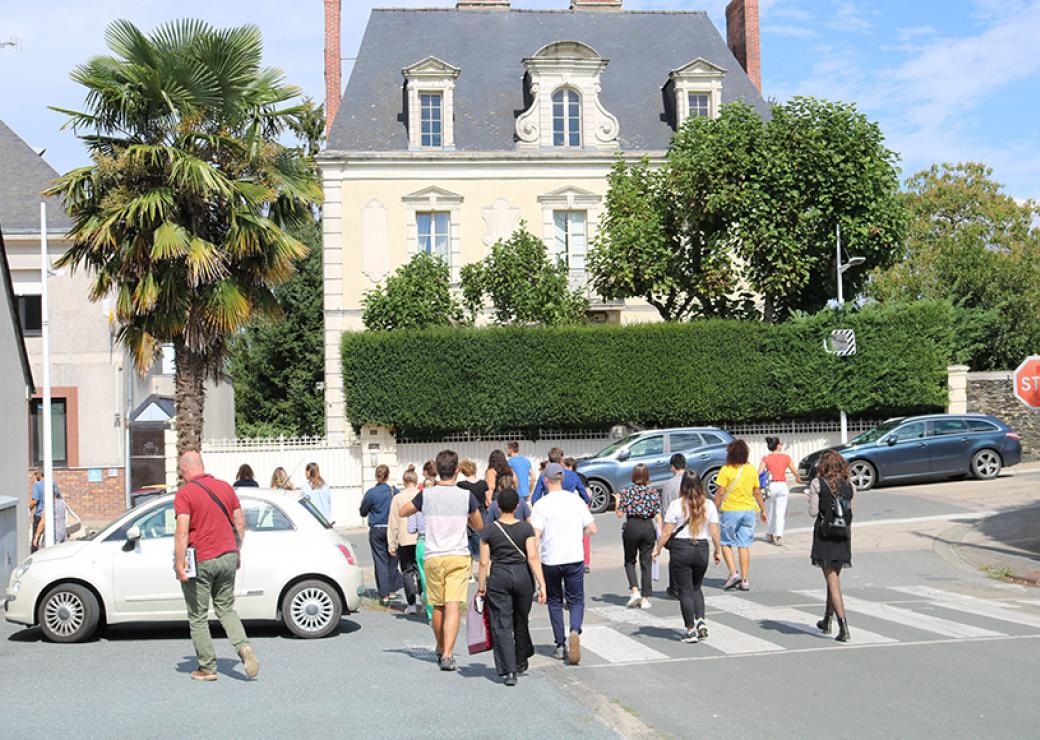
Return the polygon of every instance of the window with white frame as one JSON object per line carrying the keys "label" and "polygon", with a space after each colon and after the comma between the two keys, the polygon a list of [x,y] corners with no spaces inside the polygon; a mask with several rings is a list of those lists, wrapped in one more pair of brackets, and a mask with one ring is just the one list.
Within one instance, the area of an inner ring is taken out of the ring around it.
{"label": "window with white frame", "polygon": [[436,211],[432,212],[416,212],[416,220],[418,243],[418,250],[441,258],[448,264],[450,260],[450,213],[443,211]]}
{"label": "window with white frame", "polygon": [[706,93],[690,93],[688,97],[689,117],[711,117],[710,99],[710,95]]}
{"label": "window with white frame", "polygon": [[423,147],[442,148],[443,102],[443,95],[438,92],[420,92],[419,96],[420,104],[420,145]]}
{"label": "window with white frame", "polygon": [[553,93],[553,147],[581,147],[581,100],[578,92],[568,88],[562,88]]}
{"label": "window with white frame", "polygon": [[563,259],[570,270],[585,270],[587,248],[587,213],[583,211],[554,211],[555,231],[555,256],[559,259]]}

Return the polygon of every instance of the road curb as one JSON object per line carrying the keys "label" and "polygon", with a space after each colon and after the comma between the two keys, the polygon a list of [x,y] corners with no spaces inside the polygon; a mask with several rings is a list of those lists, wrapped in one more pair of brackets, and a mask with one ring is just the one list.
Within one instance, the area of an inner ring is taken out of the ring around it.
{"label": "road curb", "polygon": [[942,531],[935,539],[933,549],[941,557],[949,563],[963,570],[976,574],[983,573],[1004,580],[1035,587],[1040,587],[1040,563],[1025,562],[1024,557],[1009,555],[1002,556],[996,555],[989,556],[992,561],[1000,564],[999,569],[1006,570],[1006,575],[998,576],[993,573],[995,568],[965,554],[971,546],[964,541],[974,533],[975,525],[959,524]]}

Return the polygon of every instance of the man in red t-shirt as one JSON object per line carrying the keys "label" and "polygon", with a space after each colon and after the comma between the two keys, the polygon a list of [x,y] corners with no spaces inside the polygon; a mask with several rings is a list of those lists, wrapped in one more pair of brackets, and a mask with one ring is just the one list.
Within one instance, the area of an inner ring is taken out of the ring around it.
{"label": "man in red t-shirt", "polygon": [[[186,484],[177,491],[174,503],[176,518],[175,549],[175,569],[186,602],[191,635],[200,667],[190,675],[194,680],[217,681],[215,653],[209,628],[209,611],[211,598],[214,611],[232,644],[243,661],[246,674],[252,679],[258,674],[259,664],[234,607],[234,592],[236,572],[239,566],[239,547],[245,533],[245,521],[238,498],[231,486],[205,473],[201,457],[198,452],[186,452],[179,458],[179,474]],[[190,578],[186,571],[186,555],[188,546],[194,548],[196,575]]]}

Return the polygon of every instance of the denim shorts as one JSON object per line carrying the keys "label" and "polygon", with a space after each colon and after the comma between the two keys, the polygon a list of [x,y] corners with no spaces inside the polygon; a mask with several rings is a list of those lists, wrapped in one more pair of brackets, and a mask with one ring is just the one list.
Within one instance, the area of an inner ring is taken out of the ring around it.
{"label": "denim shorts", "polygon": [[755,511],[725,511],[719,513],[720,521],[720,543],[725,546],[735,546],[739,548],[748,548],[753,544],[755,529]]}

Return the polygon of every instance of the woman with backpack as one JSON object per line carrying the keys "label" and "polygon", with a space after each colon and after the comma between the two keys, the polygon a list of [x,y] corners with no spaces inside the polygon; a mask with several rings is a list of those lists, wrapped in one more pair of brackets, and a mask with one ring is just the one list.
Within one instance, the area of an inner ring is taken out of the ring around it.
{"label": "woman with backpack", "polygon": [[682,615],[687,633],[680,639],[687,643],[695,643],[709,636],[705,620],[705,601],[701,587],[709,564],[709,537],[714,545],[714,561],[717,565],[720,560],[719,516],[714,503],[706,497],[700,475],[688,468],[682,475],[679,497],[670,503],[664,515],[664,529],[656,545],[653,556],[656,561],[665,546],[670,550],[670,565],[678,591]]}
{"label": "woman with backpack", "polygon": [[787,472],[791,472],[797,485],[802,483],[791,458],[784,451],[784,445],[778,437],[766,437],[766,443],[770,453],[763,457],[759,465],[760,483],[768,495],[765,499],[765,507],[768,520],[766,540],[775,545],[782,545],[786,513],[790,491],[787,481]]}
{"label": "woman with backpack", "polygon": [[843,568],[851,566],[851,535],[854,489],[849,479],[849,463],[836,451],[828,450],[822,454],[817,466],[816,476],[808,488],[809,515],[815,517],[811,555],[812,565],[822,568],[827,588],[825,615],[816,625],[824,634],[830,634],[832,618],[837,617],[839,629],[836,641],[847,642],[850,638],[840,585],[840,575]]}

